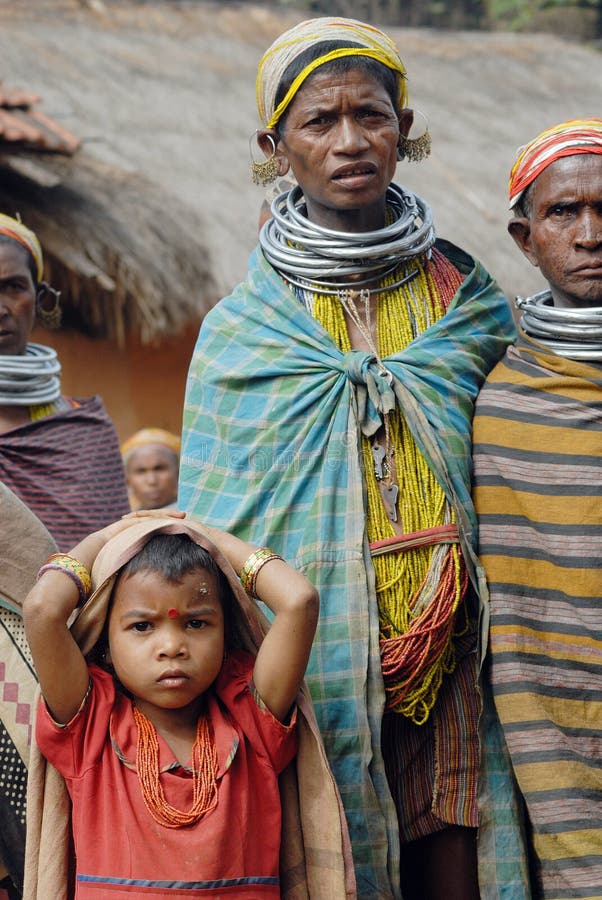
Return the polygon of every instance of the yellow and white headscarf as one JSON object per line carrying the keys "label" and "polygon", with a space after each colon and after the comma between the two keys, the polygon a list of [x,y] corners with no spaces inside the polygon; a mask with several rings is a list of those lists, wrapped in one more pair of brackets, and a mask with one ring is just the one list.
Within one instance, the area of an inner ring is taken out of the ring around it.
{"label": "yellow and white headscarf", "polygon": [[543,170],[559,158],[584,153],[602,154],[602,119],[576,119],[567,121],[543,131],[525,146],[519,148],[516,160],[511,171],[509,181],[509,209],[513,208],[524,192]]}
{"label": "yellow and white headscarf", "polygon": [[133,450],[153,445],[160,445],[170,450],[178,456],[180,455],[181,445],[181,440],[179,436],[161,428],[150,427],[141,429],[132,435],[121,444],[121,454],[124,461]]}
{"label": "yellow and white headscarf", "polygon": [[[407,107],[406,70],[395,44],[385,33],[374,27],[356,20],[338,17],[322,17],[304,21],[280,35],[267,50],[260,61],[256,82],[256,100],[260,118],[265,127],[274,128],[309,75],[318,67],[335,59],[350,56],[360,56],[373,58],[398,74],[398,110]],[[293,81],[286,95],[276,109],[275,104],[277,91],[287,67],[302,53],[310,47],[322,42],[334,40],[348,42],[359,46],[340,47],[314,60],[305,67]]]}
{"label": "yellow and white headscarf", "polygon": [[43,258],[41,246],[35,233],[29,229],[20,221],[5,214],[0,213],[0,234],[4,234],[12,238],[26,248],[35,261],[37,277],[38,282],[42,280],[43,274]]}

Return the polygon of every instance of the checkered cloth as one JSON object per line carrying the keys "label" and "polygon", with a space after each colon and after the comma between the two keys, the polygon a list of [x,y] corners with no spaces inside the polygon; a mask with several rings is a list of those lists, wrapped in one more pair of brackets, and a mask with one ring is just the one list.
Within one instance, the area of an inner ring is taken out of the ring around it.
{"label": "checkered cloth", "polygon": [[[479,264],[453,246],[440,242],[438,246],[466,276],[446,315],[403,351],[383,361],[394,377],[391,386],[379,373],[373,357],[358,350],[343,354],[318,322],[313,319],[257,249],[251,258],[248,280],[214,308],[204,319],[190,369],[185,401],[179,506],[199,518],[277,551],[311,579],[320,592],[322,613],[306,677],[329,757],[339,785],[350,828],[360,897],[399,897],[398,840],[395,810],[386,780],[380,746],[384,694],[379,655],[379,627],[372,565],[365,530],[365,505],[360,432],[372,430],[393,393],[426,460],[437,475],[456,511],[464,552],[475,586],[484,591],[475,558],[476,526],[470,491],[470,426],[474,399],[485,377],[514,336],[509,308],[497,285]],[[505,823],[507,839],[500,844],[514,860],[522,858],[511,781],[507,778],[505,791],[492,797],[499,806],[489,819]],[[494,883],[483,898],[507,897]],[[514,878],[512,865],[503,871]]]}

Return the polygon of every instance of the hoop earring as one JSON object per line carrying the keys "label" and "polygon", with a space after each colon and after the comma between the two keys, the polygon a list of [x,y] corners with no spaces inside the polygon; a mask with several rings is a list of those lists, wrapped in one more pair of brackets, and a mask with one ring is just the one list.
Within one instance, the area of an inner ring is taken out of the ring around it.
{"label": "hoop earring", "polygon": [[280,173],[280,163],[276,155],[276,144],[271,134],[266,135],[272,146],[272,155],[264,161],[258,162],[253,159],[251,143],[257,132],[257,131],[249,138],[249,148],[251,160],[250,171],[252,180],[254,184],[264,186],[274,182]]}
{"label": "hoop earring", "polygon": [[53,303],[50,309],[44,307],[42,301],[38,298],[36,306],[36,313],[41,325],[50,330],[55,330],[59,328],[62,320],[62,312],[60,304],[60,300],[61,292],[51,287],[45,282],[41,282],[40,287],[43,291],[44,297],[49,296],[53,299]]}
{"label": "hoop earring", "polygon": [[431,152],[432,143],[431,136],[428,129],[428,121],[426,117],[419,109],[415,111],[421,115],[425,123],[425,129],[422,135],[417,138],[412,138],[401,135],[399,136],[397,157],[399,161],[404,160],[411,162],[419,162],[427,158]]}

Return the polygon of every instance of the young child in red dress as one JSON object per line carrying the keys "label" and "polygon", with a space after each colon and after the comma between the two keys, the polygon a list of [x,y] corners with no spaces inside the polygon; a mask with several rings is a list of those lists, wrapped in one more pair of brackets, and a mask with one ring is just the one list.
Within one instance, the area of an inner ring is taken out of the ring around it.
{"label": "young child in red dress", "polygon": [[[23,607],[26,629],[43,695],[37,719],[37,742],[43,754],[64,777],[71,799],[77,899],[143,897],[163,898],[234,897],[238,900],[280,897],[279,866],[281,815],[278,776],[296,754],[295,699],[303,677],[318,617],[318,595],[309,581],[268,550],[258,550],[229,534],[177,518],[156,520],[163,530],[146,527],[151,514],[136,513],[84,539],[67,555],[58,554],[45,564]],[[275,615],[255,657],[241,648],[232,583],[235,571],[248,594],[260,598]],[[85,656],[68,624],[82,599],[81,619],[100,618],[92,652]],[[107,571],[107,558],[117,578],[97,583],[89,601],[91,568],[99,557],[93,573]]]}

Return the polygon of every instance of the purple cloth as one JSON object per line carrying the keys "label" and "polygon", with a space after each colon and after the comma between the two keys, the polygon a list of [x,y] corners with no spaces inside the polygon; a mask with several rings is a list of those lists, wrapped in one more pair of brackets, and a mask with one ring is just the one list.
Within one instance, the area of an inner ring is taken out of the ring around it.
{"label": "purple cloth", "polygon": [[71,400],[72,407],[19,427],[0,436],[0,478],[44,523],[61,551],[67,551],[90,533],[109,524],[130,510],[117,434],[99,396],[91,398]]}

